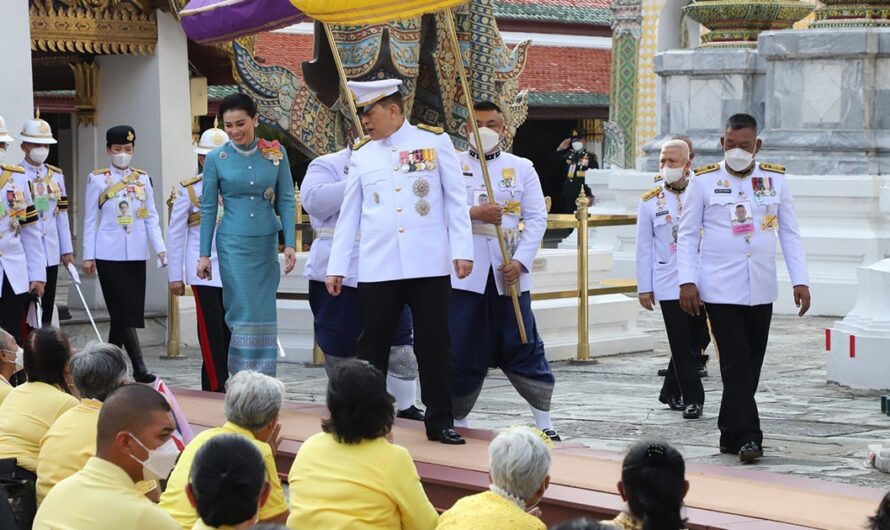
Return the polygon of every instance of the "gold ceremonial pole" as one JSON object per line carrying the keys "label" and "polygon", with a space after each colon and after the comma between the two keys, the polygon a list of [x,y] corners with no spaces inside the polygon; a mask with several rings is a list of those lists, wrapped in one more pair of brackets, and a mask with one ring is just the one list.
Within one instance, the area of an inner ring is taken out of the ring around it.
{"label": "gold ceremonial pole", "polygon": [[347,78],[333,34],[328,23],[322,23],[330,46],[336,67],[338,71],[341,87],[346,97],[349,107],[356,135],[361,139],[364,135],[360,119],[351,93],[347,85]]}
{"label": "gold ceremonial pole", "polygon": [[[180,322],[179,298],[171,293],[168,288],[168,329],[166,346],[167,358],[177,358],[181,357],[180,344],[181,337]],[[176,197],[175,187],[167,201],[168,211],[168,223]]]}
{"label": "gold ceremonial pole", "polygon": [[[471,124],[476,146],[482,146],[478,125],[476,121],[471,92],[467,78],[454,21],[456,15],[452,9],[447,9],[445,13],[446,23],[457,61],[457,69],[465,99],[469,124]],[[508,286],[512,301],[521,340],[523,344],[527,343],[527,336],[519,305],[518,292],[515,284]],[[501,225],[495,225],[495,227],[504,265],[508,265],[511,260],[506,245]],[[486,189],[489,197],[493,198],[494,196],[487,165],[485,154],[481,153],[479,157]]]}
{"label": "gold ceremonial pole", "polygon": [[589,343],[589,318],[588,305],[589,301],[588,294],[589,285],[588,266],[588,199],[582,184],[580,193],[576,201],[576,217],[578,221],[577,236],[578,292],[578,330],[577,361],[586,361],[590,360]]}

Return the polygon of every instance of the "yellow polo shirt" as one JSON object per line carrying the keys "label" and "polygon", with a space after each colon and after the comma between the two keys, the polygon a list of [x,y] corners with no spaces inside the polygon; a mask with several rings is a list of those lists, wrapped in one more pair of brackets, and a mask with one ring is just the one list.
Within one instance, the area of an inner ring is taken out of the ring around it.
{"label": "yellow polo shirt", "polygon": [[0,374],[0,405],[4,401],[7,396],[12,390],[13,388],[6,378]]}
{"label": "yellow polo shirt", "polygon": [[185,490],[189,477],[191,467],[197,452],[208,440],[216,436],[227,434],[239,434],[252,441],[262,455],[265,464],[267,479],[270,483],[271,490],[268,501],[260,510],[259,516],[261,520],[271,519],[280,515],[288,510],[286,501],[271,448],[267,443],[257,440],[250,431],[242,428],[230,422],[226,422],[223,426],[201,432],[186,446],[167,482],[166,489],[160,499],[159,506],[166,511],[186,530],[191,530],[199,519],[196,510],[188,500]]}
{"label": "yellow polo shirt", "polygon": [[440,516],[437,530],[457,530],[469,528],[476,530],[497,530],[503,528],[509,528],[515,530],[546,530],[546,525],[538,518],[526,512],[512,502],[490,491],[480,493],[462,498]]}
{"label": "yellow polo shirt", "polygon": [[130,477],[123,469],[112,463],[97,457],[90,457],[83,469],[56,485],[48,494],[38,510],[32,530],[179,530],[180,526],[165,512],[159,508],[138,491]]}
{"label": "yellow polo shirt", "polygon": [[77,399],[55,387],[41,382],[29,382],[14,388],[0,406],[0,458],[17,458],[19,466],[36,473],[40,441],[52,424],[65,412],[79,404]]}
{"label": "yellow polo shirt", "polygon": [[199,518],[191,530],[235,530],[235,527],[224,525],[220,527],[214,527],[210,526],[205,523]]}
{"label": "yellow polo shirt", "polygon": [[[91,457],[95,456],[97,440],[97,424],[102,403],[98,400],[84,399],[78,405],[62,414],[52,425],[41,440],[37,464],[37,475],[36,492],[38,505],[52,488],[64,479],[80,471]],[[157,487],[157,481],[140,481],[136,485],[138,491],[143,494],[151,491]]]}

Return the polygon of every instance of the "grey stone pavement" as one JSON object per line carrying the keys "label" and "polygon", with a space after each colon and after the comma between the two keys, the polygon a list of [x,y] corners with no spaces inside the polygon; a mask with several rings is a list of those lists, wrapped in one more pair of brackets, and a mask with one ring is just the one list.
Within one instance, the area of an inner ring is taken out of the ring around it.
{"label": "grey stone pavement", "polygon": [[[868,443],[890,443],[890,417],[880,414],[880,391],[856,391],[826,382],[824,342],[824,329],[832,324],[833,318],[777,316],[773,321],[770,342],[758,396],[766,456],[751,468],[886,489],[890,483],[890,476],[863,466]],[[594,448],[621,451],[640,439],[661,439],[677,445],[689,461],[738,466],[735,456],[719,454],[716,422],[722,388],[713,352],[709,378],[704,379],[706,394],[705,415],[699,420],[686,420],[657,401],[661,380],[655,372],[666,364],[668,352],[660,314],[640,311],[639,326],[655,336],[654,351],[599,358],[595,363],[579,364],[567,361],[552,363],[557,382],[552,405],[554,424],[565,440]],[[492,370],[470,420],[473,427],[496,429],[522,424],[534,424],[529,409],[500,371]],[[321,367],[282,363],[277,374],[286,384],[288,400],[323,402],[326,378]],[[149,367],[174,386],[200,388],[200,353],[191,349],[186,360],[160,360],[164,348],[156,347],[146,351]]]}

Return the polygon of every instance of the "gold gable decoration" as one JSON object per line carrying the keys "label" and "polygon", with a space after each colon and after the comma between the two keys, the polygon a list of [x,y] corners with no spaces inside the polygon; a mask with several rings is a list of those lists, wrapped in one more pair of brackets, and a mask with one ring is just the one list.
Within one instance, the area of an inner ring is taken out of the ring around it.
{"label": "gold gable decoration", "polygon": [[150,55],[154,53],[157,37],[157,24],[155,14],[148,0],[55,0],[33,0],[30,7],[31,45],[34,51],[104,54]]}

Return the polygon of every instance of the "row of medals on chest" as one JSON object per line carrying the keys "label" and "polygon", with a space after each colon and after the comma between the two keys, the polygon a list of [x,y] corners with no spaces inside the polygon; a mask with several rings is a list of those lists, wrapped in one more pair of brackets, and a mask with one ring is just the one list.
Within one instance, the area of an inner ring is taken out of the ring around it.
{"label": "row of medals on chest", "polygon": [[[9,221],[10,229],[18,233],[20,226],[20,222],[24,215],[27,208],[24,193],[14,182],[10,182],[6,190],[6,203],[0,203],[0,218],[9,214]],[[34,193],[33,197],[35,208],[39,213],[50,211],[50,200],[58,201],[61,197],[61,188],[55,181],[46,182],[35,178],[34,185]],[[53,216],[58,212],[58,205],[53,211]]]}

